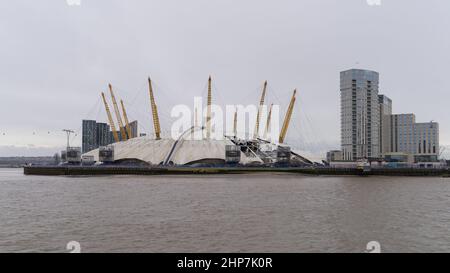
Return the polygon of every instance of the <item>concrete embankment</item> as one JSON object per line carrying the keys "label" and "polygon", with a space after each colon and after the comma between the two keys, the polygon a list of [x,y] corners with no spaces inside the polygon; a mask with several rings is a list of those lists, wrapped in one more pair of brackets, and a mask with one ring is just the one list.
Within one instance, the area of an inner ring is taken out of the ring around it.
{"label": "concrete embankment", "polygon": [[218,168],[212,167],[195,168],[189,167],[141,167],[119,166],[28,166],[24,168],[24,175],[72,176],[84,176],[107,175],[178,175],[201,174],[234,174],[257,173],[265,172],[280,173],[296,173],[310,175],[350,175],[367,176],[371,175],[386,176],[437,176],[450,177],[450,170],[440,169],[373,169],[369,171],[364,171],[360,169],[345,169],[323,168],[281,168],[259,167],[222,167]]}

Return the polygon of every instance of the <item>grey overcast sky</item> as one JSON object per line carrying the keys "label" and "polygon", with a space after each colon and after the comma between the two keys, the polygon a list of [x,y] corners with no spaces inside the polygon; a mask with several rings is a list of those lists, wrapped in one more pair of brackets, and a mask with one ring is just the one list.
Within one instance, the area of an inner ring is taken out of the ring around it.
{"label": "grey overcast sky", "polygon": [[[293,89],[298,88],[300,93],[288,139],[303,149],[315,154],[329,148],[339,148],[340,129],[339,94],[339,71],[351,68],[365,68],[380,72],[380,92],[393,99],[395,113],[415,113],[418,121],[436,120],[440,123],[441,144],[450,145],[449,91],[448,86],[450,58],[450,0],[381,0],[381,6],[369,6],[366,0],[174,0],[149,1],[133,0],[81,0],[81,6],[68,6],[65,0],[0,0],[0,156],[51,154],[65,145],[65,137],[60,129],[71,128],[80,132],[81,120],[85,118],[107,120],[98,94],[111,82],[125,102],[133,119],[138,119],[144,132],[152,133],[146,85],[147,75],[155,80],[158,102],[165,128],[169,128],[170,106],[180,103],[191,105],[193,96],[204,94],[208,75],[212,74],[214,82],[214,99],[218,104],[231,103],[257,103],[263,80],[269,80],[269,101],[286,105]],[[80,145],[79,134],[72,144]]]}

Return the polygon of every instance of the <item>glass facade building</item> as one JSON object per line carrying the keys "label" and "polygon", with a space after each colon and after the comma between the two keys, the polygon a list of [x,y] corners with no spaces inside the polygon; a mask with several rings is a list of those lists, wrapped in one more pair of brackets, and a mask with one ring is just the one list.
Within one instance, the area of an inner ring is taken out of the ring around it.
{"label": "glass facade building", "polygon": [[379,74],[373,71],[354,69],[340,72],[341,110],[341,141],[343,160],[348,161],[355,161],[359,159],[378,159],[385,158],[389,160],[396,160],[392,156],[404,155],[416,162],[436,162],[439,158],[439,124],[435,122],[417,123],[415,114],[393,114],[392,100],[385,95],[379,94]]}
{"label": "glass facade building", "polygon": [[82,123],[82,151],[80,152],[84,153],[88,152],[97,148],[97,130],[96,121],[94,120],[83,120]]}
{"label": "glass facade building", "polygon": [[379,95],[380,117],[379,145],[380,149],[380,155],[383,156],[387,153],[391,151],[390,132],[390,117],[392,114],[392,100],[384,95]]}
{"label": "glass facade building", "polygon": [[352,161],[365,158],[378,158],[380,155],[380,119],[379,92],[379,74],[374,71],[355,69],[340,72],[341,115],[341,143],[344,159]]}
{"label": "glass facade building", "polygon": [[421,123],[416,123],[415,114],[396,114],[390,116],[391,130],[390,129],[391,149],[389,152],[394,153],[404,153],[414,155],[415,159],[415,162],[425,161],[432,162],[438,160],[439,152],[439,124],[435,122]]}
{"label": "glass facade building", "polygon": [[[98,123],[94,120],[82,120],[82,152],[83,154],[98,148],[101,147],[106,146],[115,142],[114,137],[109,125],[105,123]],[[138,121],[134,121],[129,124],[131,132],[131,138],[138,137]],[[118,131],[119,141],[123,141],[121,135],[120,131]],[[125,127],[125,131],[127,131]]]}
{"label": "glass facade building", "polygon": [[111,140],[109,135],[110,131],[110,126],[105,123],[98,123],[96,124],[97,132],[97,146],[96,148],[109,145],[110,144],[114,142]]}

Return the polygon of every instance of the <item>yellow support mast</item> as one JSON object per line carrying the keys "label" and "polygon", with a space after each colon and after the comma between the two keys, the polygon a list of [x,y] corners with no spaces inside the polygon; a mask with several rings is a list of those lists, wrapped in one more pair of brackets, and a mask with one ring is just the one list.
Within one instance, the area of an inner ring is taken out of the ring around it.
{"label": "yellow support mast", "polygon": [[257,116],[255,130],[253,138],[255,139],[259,138],[259,133],[261,114],[262,110],[265,100],[266,91],[267,87],[267,81],[265,81],[264,84],[263,91],[261,97],[259,106]]}
{"label": "yellow support mast", "polygon": [[209,139],[211,134],[211,113],[212,95],[212,82],[211,75],[208,80],[208,91],[207,104],[207,108],[206,127],[207,130],[206,133],[206,138]]}
{"label": "yellow support mast", "polygon": [[131,128],[130,127],[128,118],[123,101],[124,100],[120,100],[123,114],[125,122],[126,130],[128,135],[128,139],[134,138],[132,136]]}
{"label": "yellow support mast", "polygon": [[267,141],[267,135],[270,127],[271,119],[272,114],[273,104],[271,104],[269,112],[267,119],[266,125],[263,137],[263,139],[266,139]]}
{"label": "yellow support mast", "polygon": [[117,104],[111,84],[109,84],[109,88],[113,104],[117,120],[118,120],[119,125],[122,138],[122,141],[126,141],[127,140],[127,136],[125,131],[123,123],[118,106]]}
{"label": "yellow support mast", "polygon": [[109,121],[110,125],[113,135],[115,142],[119,142],[119,137],[117,133],[113,119],[108,105],[105,96],[106,95],[102,92],[101,94],[102,96],[105,108]]}
{"label": "yellow support mast", "polygon": [[149,76],[148,80],[149,84],[149,89],[150,101],[152,113],[153,122],[155,134],[155,138],[156,140],[160,140],[161,138],[161,131],[160,124],[157,107],[155,100],[152,86],[152,82]]}
{"label": "yellow support mast", "polygon": [[279,138],[279,143],[283,145],[287,132],[291,119],[293,111],[295,100],[296,102],[296,94],[297,90],[294,90],[289,106],[287,111],[286,114],[282,128]]}

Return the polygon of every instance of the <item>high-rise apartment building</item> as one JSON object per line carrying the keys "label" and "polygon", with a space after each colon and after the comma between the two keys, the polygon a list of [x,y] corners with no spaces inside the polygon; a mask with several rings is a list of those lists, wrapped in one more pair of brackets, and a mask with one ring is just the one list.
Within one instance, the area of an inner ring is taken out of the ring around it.
{"label": "high-rise apartment building", "polygon": [[415,162],[428,162],[437,161],[439,156],[439,124],[435,122],[420,123],[416,123],[416,119],[414,114],[397,114],[390,116],[391,131],[390,129],[391,148],[390,153],[401,153],[413,155]]}
{"label": "high-rise apartment building", "polygon": [[97,132],[97,147],[106,146],[110,144],[113,143],[112,139],[110,139],[109,135],[110,129],[109,125],[105,123],[98,123],[96,124]]}
{"label": "high-rise apartment building", "polygon": [[96,121],[94,120],[83,120],[82,123],[82,153],[84,153],[88,152],[97,148],[97,132]]}
{"label": "high-rise apartment building", "polygon": [[414,142],[417,148],[417,152],[416,152],[414,157],[416,162],[430,162],[439,160],[440,149],[439,136],[439,124],[436,122],[427,122],[425,123],[416,123],[414,126]]}
{"label": "high-rise apartment building", "polygon": [[340,72],[341,111],[341,142],[344,160],[355,160],[365,158],[378,158],[380,155],[380,143],[379,139],[380,135],[380,109],[378,91],[379,93],[379,74],[374,71],[355,69]]}
{"label": "high-rise apartment building", "polygon": [[[106,146],[115,142],[114,137],[109,125],[105,123],[98,123],[94,120],[82,120],[82,153],[85,153],[103,146]],[[138,137],[138,121],[134,121],[129,124],[131,132],[131,138]],[[117,134],[119,138],[119,141],[123,141],[120,131],[118,131]],[[127,132],[126,128],[123,129]]]}
{"label": "high-rise apartment building", "polygon": [[390,150],[387,151],[387,153],[400,153],[415,154],[416,150],[416,146],[414,144],[414,136],[413,134],[415,122],[415,114],[396,114],[394,115],[390,115],[390,128],[389,132],[390,138]]}
{"label": "high-rise apartment building", "polygon": [[114,135],[112,131],[109,131],[108,136],[109,143],[115,143]]}
{"label": "high-rise apartment building", "polygon": [[348,161],[353,161],[364,158],[370,159],[403,155],[413,158],[415,162],[430,162],[437,161],[439,157],[439,124],[435,122],[423,123],[416,123],[415,114],[393,114],[392,100],[384,95],[378,94],[379,76],[378,72],[356,69],[340,72],[341,110],[341,141],[343,160]]}
{"label": "high-rise apartment building", "polygon": [[392,114],[392,100],[384,95],[379,95],[378,98],[379,98],[380,116],[380,120],[379,141],[380,155],[382,156],[387,153],[391,151],[390,132],[390,117]]}

